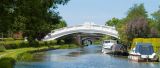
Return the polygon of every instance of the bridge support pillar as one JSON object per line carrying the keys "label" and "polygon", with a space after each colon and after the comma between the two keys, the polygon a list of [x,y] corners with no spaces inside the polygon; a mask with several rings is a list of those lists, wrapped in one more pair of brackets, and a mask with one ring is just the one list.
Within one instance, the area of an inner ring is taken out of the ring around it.
{"label": "bridge support pillar", "polygon": [[81,40],[81,35],[78,34],[76,38],[77,44],[81,46],[82,45]]}

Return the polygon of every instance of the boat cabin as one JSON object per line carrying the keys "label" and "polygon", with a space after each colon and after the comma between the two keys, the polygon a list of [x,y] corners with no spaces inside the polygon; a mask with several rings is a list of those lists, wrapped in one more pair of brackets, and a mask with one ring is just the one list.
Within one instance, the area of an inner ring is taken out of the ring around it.
{"label": "boat cabin", "polygon": [[157,55],[155,54],[157,53],[154,53],[153,47],[151,43],[140,43],[136,44],[136,47],[131,50],[129,54],[130,55],[129,58],[130,59],[134,61],[142,62],[149,61],[147,62],[152,61],[154,61],[152,62],[156,61],[160,60],[159,59]]}

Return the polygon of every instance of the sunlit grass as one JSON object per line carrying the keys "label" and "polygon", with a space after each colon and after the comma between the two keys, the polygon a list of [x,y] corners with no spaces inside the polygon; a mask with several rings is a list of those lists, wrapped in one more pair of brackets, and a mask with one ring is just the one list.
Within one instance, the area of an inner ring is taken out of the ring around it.
{"label": "sunlit grass", "polygon": [[39,50],[40,51],[46,49],[46,50],[51,48],[54,49],[65,49],[72,48],[76,48],[79,46],[72,44],[68,44],[64,45],[60,45],[48,46],[50,47],[46,46],[36,48],[32,47],[26,48],[12,49],[4,51],[5,52],[0,52],[0,58],[5,57],[10,57],[16,59],[19,54],[24,53],[30,51],[34,51]]}

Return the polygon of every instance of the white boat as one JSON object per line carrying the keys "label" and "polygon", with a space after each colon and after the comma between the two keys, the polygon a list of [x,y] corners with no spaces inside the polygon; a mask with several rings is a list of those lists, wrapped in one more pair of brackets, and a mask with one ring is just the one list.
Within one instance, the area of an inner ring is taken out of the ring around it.
{"label": "white boat", "polygon": [[102,53],[111,53],[113,45],[116,45],[117,43],[117,41],[115,40],[104,40],[102,43]]}
{"label": "white boat", "polygon": [[128,58],[133,61],[142,62],[158,62],[159,60],[158,55],[157,57],[156,52],[155,54],[153,48],[152,44],[143,43],[140,43],[136,44],[136,47],[132,49],[129,53],[129,57]]}

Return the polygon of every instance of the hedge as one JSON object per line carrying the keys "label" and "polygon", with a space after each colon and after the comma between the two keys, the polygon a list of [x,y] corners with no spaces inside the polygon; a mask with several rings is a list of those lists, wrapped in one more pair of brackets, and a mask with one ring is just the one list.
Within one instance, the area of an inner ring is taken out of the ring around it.
{"label": "hedge", "polygon": [[20,41],[14,40],[16,41],[10,41],[0,42],[0,45],[3,45],[2,49],[4,46],[6,50],[7,49],[15,49],[19,48],[32,47],[36,47],[47,46],[51,46],[56,44],[58,42],[56,40],[50,41],[37,41],[30,43],[20,40],[22,41]]}

